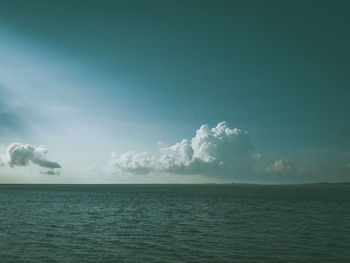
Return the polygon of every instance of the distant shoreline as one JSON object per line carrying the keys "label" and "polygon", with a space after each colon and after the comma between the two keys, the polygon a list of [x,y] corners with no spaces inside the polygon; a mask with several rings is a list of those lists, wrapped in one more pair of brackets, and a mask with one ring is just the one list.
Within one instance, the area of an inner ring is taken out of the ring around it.
{"label": "distant shoreline", "polygon": [[319,182],[315,183],[275,183],[277,184],[271,183],[266,184],[262,183],[199,183],[195,184],[187,183],[168,183],[170,184],[164,183],[119,183],[105,184],[83,183],[85,184],[77,183],[73,184],[68,182],[67,184],[63,183],[55,184],[57,183],[0,183],[0,186],[16,185],[20,186],[21,185],[35,185],[70,186],[235,186],[233,185],[240,186],[294,186],[329,185],[350,185],[350,182],[337,182],[333,183],[327,182]]}

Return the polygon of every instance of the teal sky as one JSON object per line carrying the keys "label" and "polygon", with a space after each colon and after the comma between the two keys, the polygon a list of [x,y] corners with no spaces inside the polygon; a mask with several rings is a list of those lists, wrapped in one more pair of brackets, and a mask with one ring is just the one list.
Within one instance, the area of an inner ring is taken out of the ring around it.
{"label": "teal sky", "polygon": [[[326,181],[337,182],[350,180],[350,124],[348,116],[350,111],[350,62],[349,1],[85,1],[12,1],[1,1],[0,18],[0,148],[4,165],[0,167],[0,182],[173,182],[236,182],[289,183]],[[205,142],[216,146],[204,153],[213,156],[215,162],[198,155],[192,143],[189,155],[181,150],[168,150],[171,146],[185,138],[191,141],[202,124],[206,124],[211,128],[225,120],[229,129],[237,128],[248,132],[251,147],[241,148],[243,134],[225,135],[222,141],[207,141],[217,135],[211,134]],[[36,146],[45,145],[49,151],[40,157],[60,163],[61,168],[43,167],[25,152],[28,163],[9,166],[11,155],[7,147],[14,142]],[[177,166],[164,165],[164,156],[169,157]],[[216,163],[224,162],[221,172],[215,173]],[[121,155],[131,151],[125,161]],[[238,169],[237,163],[247,164]]]}

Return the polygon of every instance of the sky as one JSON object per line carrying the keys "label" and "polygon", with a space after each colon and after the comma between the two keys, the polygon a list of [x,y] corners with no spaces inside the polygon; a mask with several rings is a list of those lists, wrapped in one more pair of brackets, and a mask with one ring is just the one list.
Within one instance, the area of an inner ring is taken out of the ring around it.
{"label": "sky", "polygon": [[348,116],[350,109],[350,62],[349,1],[152,1],[81,1],[30,1],[2,0],[0,12],[0,183],[285,183],[340,182],[350,181],[350,124]]}

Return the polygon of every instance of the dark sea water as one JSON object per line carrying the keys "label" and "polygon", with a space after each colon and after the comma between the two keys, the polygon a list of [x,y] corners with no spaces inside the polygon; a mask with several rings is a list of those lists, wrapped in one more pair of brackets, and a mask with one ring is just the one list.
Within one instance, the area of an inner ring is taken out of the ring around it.
{"label": "dark sea water", "polygon": [[333,185],[265,186],[253,185],[0,185],[0,262],[350,262],[350,185]]}

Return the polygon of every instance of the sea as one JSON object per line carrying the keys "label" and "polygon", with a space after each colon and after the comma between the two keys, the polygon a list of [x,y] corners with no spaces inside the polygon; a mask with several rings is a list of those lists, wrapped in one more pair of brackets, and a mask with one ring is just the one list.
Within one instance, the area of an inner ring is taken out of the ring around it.
{"label": "sea", "polygon": [[271,185],[228,184],[188,185],[8,185],[0,185],[0,262],[205,262],[350,262],[350,184]]}

